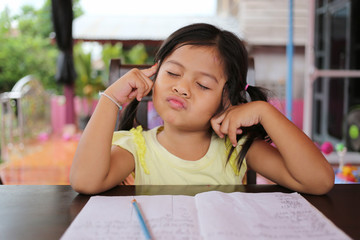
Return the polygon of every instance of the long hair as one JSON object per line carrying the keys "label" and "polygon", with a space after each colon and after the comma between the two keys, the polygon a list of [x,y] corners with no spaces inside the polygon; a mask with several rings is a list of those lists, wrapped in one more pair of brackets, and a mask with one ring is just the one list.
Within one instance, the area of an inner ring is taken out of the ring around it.
{"label": "long hair", "polygon": [[[267,95],[264,89],[249,85],[245,91],[248,67],[248,54],[244,44],[236,35],[228,31],[220,29],[212,25],[203,23],[198,23],[183,27],[171,34],[162,44],[155,57],[155,61],[159,64],[158,70],[165,58],[178,48],[185,45],[210,46],[215,47],[218,51],[224,67],[224,72],[227,78],[223,91],[223,96],[225,93],[232,106],[248,102],[246,92],[249,94],[251,101],[267,101]],[[259,124],[249,127],[243,128],[243,133],[237,136],[238,140],[243,137],[247,137],[237,158],[237,166],[240,171],[243,160],[247,152],[254,140],[259,139],[269,140],[265,129]],[[120,123],[120,129],[125,130],[132,129],[134,121],[136,108],[139,102],[135,99],[128,106],[125,110],[122,120]],[[222,103],[217,113],[225,111],[228,106]],[[233,146],[228,156],[228,162],[235,148]],[[157,72],[154,78],[156,81]]]}

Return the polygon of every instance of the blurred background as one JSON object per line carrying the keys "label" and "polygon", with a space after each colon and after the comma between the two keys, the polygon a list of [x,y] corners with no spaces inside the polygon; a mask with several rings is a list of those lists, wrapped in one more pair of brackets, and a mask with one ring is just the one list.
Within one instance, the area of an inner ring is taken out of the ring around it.
{"label": "blurred background", "polygon": [[[271,102],[309,136],[335,167],[345,165],[349,167],[337,181],[358,181],[357,167],[360,163],[360,38],[359,18],[360,2],[355,0],[188,0],[177,1],[155,0],[117,0],[75,0],[71,1],[43,0],[0,0],[0,51],[1,143],[0,176],[3,184],[68,184],[68,173],[79,137],[98,101],[98,93],[109,85],[109,59],[119,58],[122,64],[153,64],[154,54],[166,37],[181,26],[197,22],[207,22],[233,32],[243,39],[250,55],[254,60],[253,78],[256,85],[264,87],[271,91]],[[66,8],[66,2],[70,3],[71,13]],[[64,68],[68,70],[66,74],[62,72]]]}

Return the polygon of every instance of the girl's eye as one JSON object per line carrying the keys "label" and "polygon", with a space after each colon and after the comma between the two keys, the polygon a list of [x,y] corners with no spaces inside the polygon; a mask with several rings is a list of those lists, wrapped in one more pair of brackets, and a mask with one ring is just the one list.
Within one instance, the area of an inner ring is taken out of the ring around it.
{"label": "girl's eye", "polygon": [[167,72],[170,76],[174,76],[177,77],[181,75],[177,74],[176,74],[172,72],[167,71]]}
{"label": "girl's eye", "polygon": [[204,90],[208,90],[211,89],[199,83],[197,83],[200,88]]}

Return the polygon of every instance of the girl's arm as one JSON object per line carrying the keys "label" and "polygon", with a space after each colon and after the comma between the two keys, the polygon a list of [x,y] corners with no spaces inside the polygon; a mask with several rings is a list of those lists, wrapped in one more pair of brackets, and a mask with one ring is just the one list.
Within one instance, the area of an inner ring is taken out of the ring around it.
{"label": "girl's arm", "polygon": [[[112,138],[117,117],[118,109],[117,105],[105,96],[102,96],[99,101],[94,112],[83,133],[79,142],[70,171],[70,183],[75,190],[82,193],[91,194],[98,193],[109,189],[121,183],[134,169],[134,159],[132,154],[126,150],[116,146],[112,146]],[[133,69],[106,89],[105,93],[116,101],[121,105],[130,101],[136,97],[139,100],[148,94],[152,87],[153,83],[149,77],[155,74],[156,70],[155,65],[151,68],[143,70]]]}
{"label": "girl's arm", "polygon": [[332,187],[334,183],[334,173],[332,168],[313,142],[281,113],[270,104],[262,101],[258,101],[232,107],[225,113],[212,121],[213,127],[220,137],[228,135],[233,144],[236,144],[236,134],[241,133],[240,127],[245,127],[254,125],[260,123],[265,129],[276,146],[276,149],[266,142],[258,140],[254,142],[249,149],[246,157],[248,165],[257,172],[275,182],[296,191],[314,194],[323,194],[329,191]]}

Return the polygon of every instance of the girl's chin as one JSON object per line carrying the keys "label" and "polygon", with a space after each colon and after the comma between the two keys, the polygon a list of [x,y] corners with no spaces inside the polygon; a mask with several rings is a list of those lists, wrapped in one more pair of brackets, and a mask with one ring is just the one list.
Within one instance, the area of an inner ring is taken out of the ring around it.
{"label": "girl's chin", "polygon": [[163,118],[162,118],[165,126],[166,125],[168,124],[173,125],[177,125],[181,124],[181,122],[178,117],[177,119],[176,116],[168,116]]}
{"label": "girl's chin", "polygon": [[192,132],[199,131],[209,131],[211,127],[210,125],[208,126],[201,125],[201,126],[187,123],[191,121],[179,121],[177,118],[176,120],[172,119],[170,120],[165,120],[163,121],[163,125],[166,127],[176,128],[183,131],[188,131]]}

